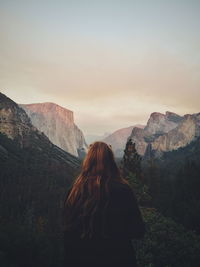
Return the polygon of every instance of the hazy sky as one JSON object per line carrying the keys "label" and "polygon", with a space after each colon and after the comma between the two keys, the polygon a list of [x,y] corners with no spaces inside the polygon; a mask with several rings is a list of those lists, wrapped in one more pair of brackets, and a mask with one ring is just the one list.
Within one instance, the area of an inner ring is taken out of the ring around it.
{"label": "hazy sky", "polygon": [[101,134],[139,123],[146,123],[151,111],[164,112],[168,110],[181,114],[200,112],[200,0],[140,0],[136,1],[122,0],[100,0],[96,1],[76,0],[69,1],[65,0],[43,1],[33,0],[0,0],[0,90],[18,103],[54,102],[74,111],[75,121],[85,134]]}

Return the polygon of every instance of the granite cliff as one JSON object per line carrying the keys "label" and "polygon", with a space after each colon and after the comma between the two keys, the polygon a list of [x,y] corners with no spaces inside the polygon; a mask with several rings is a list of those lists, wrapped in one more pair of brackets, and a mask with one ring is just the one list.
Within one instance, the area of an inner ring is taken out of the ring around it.
{"label": "granite cliff", "polygon": [[33,125],[42,132],[48,137],[50,141],[59,147],[75,156],[81,156],[81,154],[86,148],[87,150],[87,145],[83,134],[81,130],[77,126],[74,122],[73,112],[56,104],[52,103],[39,103],[35,104],[20,105],[25,111],[30,118]]}
{"label": "granite cliff", "polygon": [[171,151],[185,146],[195,139],[196,137],[200,136],[200,113],[194,114],[189,114],[182,116],[180,116],[174,113],[168,111],[164,114],[155,112],[151,114],[146,126],[142,129],[134,127],[131,134],[128,139],[131,138],[136,144],[136,148],[139,154],[144,155],[147,151],[149,149],[147,145],[151,144],[152,151],[156,151],[157,155],[165,151]]}
{"label": "granite cliff", "polygon": [[[55,145],[51,143],[47,136],[40,132],[36,127],[32,125],[31,121],[26,112],[13,101],[2,93],[0,93],[0,133],[4,135],[10,139],[14,141],[23,149],[28,149],[30,152],[34,151],[39,154],[44,155],[45,158],[50,158],[55,161],[63,162],[63,164],[67,164],[73,168],[79,167],[80,163],[78,159],[70,154],[64,151]],[[1,150],[5,152],[6,156],[6,150],[3,144],[4,143],[0,144]]]}

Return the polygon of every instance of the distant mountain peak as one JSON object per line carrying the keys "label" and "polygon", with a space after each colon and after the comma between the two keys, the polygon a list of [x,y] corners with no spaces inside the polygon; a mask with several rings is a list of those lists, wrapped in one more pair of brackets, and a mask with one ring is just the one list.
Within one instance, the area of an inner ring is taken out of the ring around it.
{"label": "distant mountain peak", "polygon": [[14,139],[18,139],[22,147],[25,143],[23,140],[25,135],[26,136],[33,127],[29,118],[23,109],[22,109],[12,100],[5,95],[1,93],[0,94],[0,132],[6,134],[9,138]]}
{"label": "distant mountain peak", "polygon": [[46,135],[33,126],[30,119],[26,113],[23,108],[19,107],[19,105],[9,98],[1,93],[0,94],[0,133],[5,134],[9,138],[16,141],[20,146],[22,148],[27,148],[31,151],[32,150],[37,151],[40,155],[41,153],[45,154],[53,159],[58,160],[62,162],[68,163],[72,166],[78,166],[79,162],[77,158],[57,147],[56,145],[52,144]]}
{"label": "distant mountain peak", "polygon": [[74,112],[70,110],[55,103],[51,102],[40,102],[42,103],[38,103],[24,104],[19,104],[22,106],[31,107],[32,109],[36,108],[34,109],[40,110],[45,109],[45,108],[50,110],[54,109],[52,110],[64,110],[69,112],[73,112],[72,113]]}
{"label": "distant mountain peak", "polygon": [[179,115],[175,113],[170,111],[166,111],[165,114],[166,116],[175,115],[179,116]]}
{"label": "distant mountain peak", "polygon": [[144,155],[146,150],[149,147],[148,144],[151,144],[152,149],[158,152],[157,155],[161,155],[160,153],[163,151],[170,151],[186,145],[196,138],[196,137],[200,135],[200,118],[199,113],[195,114],[188,114],[181,116],[173,112],[168,111],[164,114],[157,112],[152,112],[145,128],[140,131],[134,128],[130,137],[136,144],[136,148],[139,154]]}
{"label": "distant mountain peak", "polygon": [[73,111],[72,111],[57,104],[50,102],[43,102],[45,103],[41,103],[23,104],[19,104],[25,111],[29,113],[28,115],[30,116],[31,115],[29,111],[42,114],[51,113],[52,113],[56,114],[64,119],[68,119],[68,122],[74,123],[74,118]]}
{"label": "distant mountain peak", "polygon": [[158,112],[154,112],[150,114],[150,118],[157,119],[161,118],[165,118],[166,116],[166,118],[175,117],[180,117],[181,119],[181,116],[175,113],[170,111],[166,111],[165,114]]}
{"label": "distant mountain peak", "polygon": [[154,112],[150,114],[150,118],[156,119],[162,117],[166,116],[162,113],[158,112]]}
{"label": "distant mountain peak", "polygon": [[11,108],[13,107],[18,108],[17,102],[16,104],[12,99],[11,99],[4,94],[0,92],[0,108]]}
{"label": "distant mountain peak", "polygon": [[33,125],[45,134],[50,140],[54,144],[73,155],[78,156],[82,155],[83,149],[87,149],[87,145],[83,134],[81,130],[77,126],[74,122],[73,112],[70,110],[60,106],[54,103],[48,102],[43,103],[39,103],[27,104],[20,105],[26,112],[31,119]]}
{"label": "distant mountain peak", "polygon": [[126,143],[128,137],[130,136],[133,129],[137,129],[140,131],[144,126],[139,124],[135,124],[137,125],[126,127],[127,128],[122,128],[117,130],[102,140],[108,144],[111,144],[113,151],[116,157],[122,157],[123,155]]}

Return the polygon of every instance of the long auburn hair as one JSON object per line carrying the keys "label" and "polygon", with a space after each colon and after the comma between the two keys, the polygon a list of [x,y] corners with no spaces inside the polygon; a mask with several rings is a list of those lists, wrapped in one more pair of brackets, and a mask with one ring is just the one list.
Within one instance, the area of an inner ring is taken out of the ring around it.
{"label": "long auburn hair", "polygon": [[126,180],[121,177],[120,171],[115,161],[114,156],[112,150],[110,146],[103,142],[98,142],[93,143],[89,148],[88,152],[84,160],[82,165],[82,169],[79,175],[75,181],[67,198],[65,202],[65,207],[64,211],[65,215],[65,230],[69,229],[75,225],[78,221],[83,223],[83,229],[81,237],[92,237],[94,228],[94,218],[99,206],[100,200],[105,199],[104,212],[109,202],[109,186],[110,182],[115,181],[128,184]]}

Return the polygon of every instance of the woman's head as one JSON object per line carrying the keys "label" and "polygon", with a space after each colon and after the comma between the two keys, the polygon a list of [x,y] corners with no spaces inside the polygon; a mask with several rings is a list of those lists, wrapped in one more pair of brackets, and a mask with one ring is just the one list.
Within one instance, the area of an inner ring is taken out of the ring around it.
{"label": "woman's head", "polygon": [[74,183],[70,194],[68,198],[68,203],[71,203],[71,206],[74,203],[80,194],[85,194],[86,190],[89,197],[90,195],[94,198],[100,198],[100,189],[101,185],[105,185],[107,191],[108,187],[108,183],[112,180],[122,180],[121,178],[119,169],[116,164],[112,150],[110,146],[103,142],[95,142],[89,146],[88,152],[83,162],[81,172],[77,179],[76,179]]}
{"label": "woman's head", "polygon": [[82,172],[83,177],[87,178],[90,177],[99,177],[102,179],[118,179],[120,175],[119,170],[114,159],[114,156],[112,151],[111,146],[110,146],[103,142],[95,142],[89,146],[89,149],[87,154],[83,162],[82,168]]}
{"label": "woman's head", "polygon": [[[94,216],[98,208],[102,196],[106,196],[107,200],[109,196],[109,183],[112,181],[119,181],[123,183],[126,183],[124,179],[121,178],[119,169],[116,164],[112,150],[110,146],[103,142],[96,142],[90,145],[88,152],[83,162],[82,167],[81,173],[75,181],[65,204],[65,209],[67,212],[66,221],[67,219],[68,226],[73,224],[77,222],[77,220],[82,221],[84,226],[83,232],[83,236],[92,235],[93,231],[93,226]],[[85,218],[89,218],[89,224],[85,222]]]}

